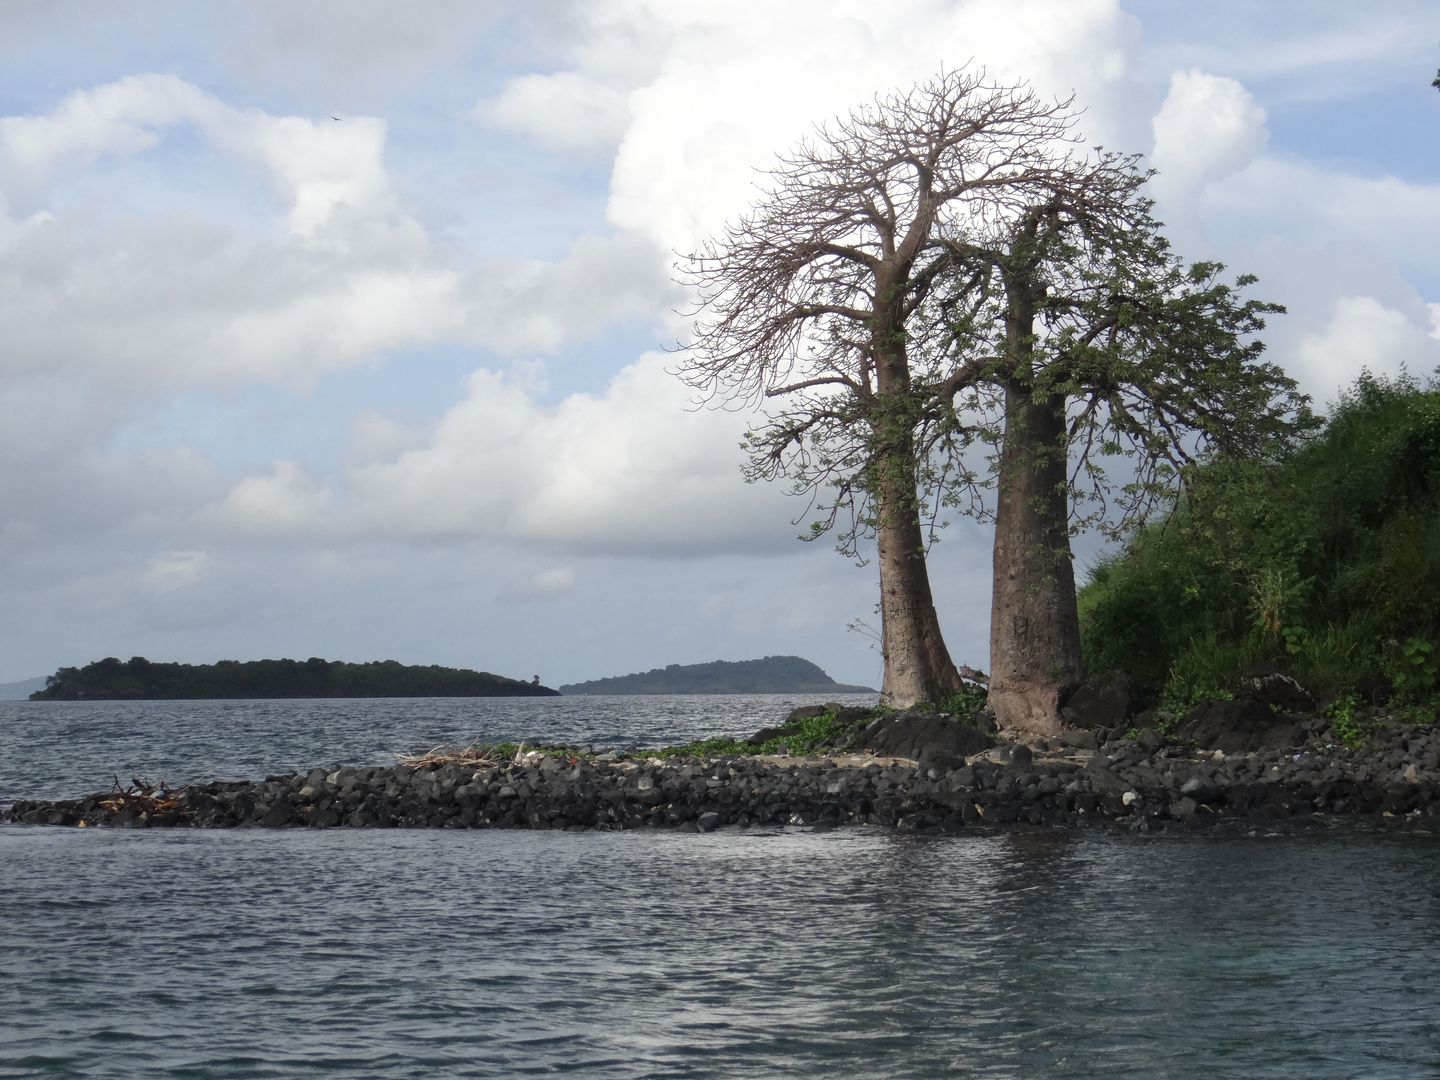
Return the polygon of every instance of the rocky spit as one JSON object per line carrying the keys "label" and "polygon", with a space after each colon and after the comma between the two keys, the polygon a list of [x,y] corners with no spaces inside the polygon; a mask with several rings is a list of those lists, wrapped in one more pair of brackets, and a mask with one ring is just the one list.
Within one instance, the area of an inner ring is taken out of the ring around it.
{"label": "rocky spit", "polygon": [[[0,813],[9,822],[83,827],[452,828],[603,829],[667,828],[707,832],[726,827],[797,826],[819,829],[865,825],[903,830],[957,833],[995,828],[1121,826],[1141,831],[1252,828],[1257,824],[1323,825],[1353,819],[1428,828],[1440,824],[1440,732],[1372,710],[1364,718],[1369,728],[1365,748],[1348,749],[1322,719],[1293,717],[1247,733],[1215,726],[1202,738],[1171,738],[1153,728],[1070,731],[1058,738],[1024,744],[1003,742],[944,714],[893,712],[853,730],[863,735],[825,755],[647,756],[646,752],[588,754],[581,748],[544,748],[501,763],[374,767],[329,766],[257,780],[221,781],[172,789],[132,789],[51,802],[18,801]],[[1282,729],[1291,745],[1243,748]]]}

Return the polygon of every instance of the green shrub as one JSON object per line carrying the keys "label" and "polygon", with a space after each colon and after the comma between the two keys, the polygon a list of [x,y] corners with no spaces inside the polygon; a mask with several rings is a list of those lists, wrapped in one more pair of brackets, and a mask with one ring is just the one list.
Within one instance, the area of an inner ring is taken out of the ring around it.
{"label": "green shrub", "polygon": [[[1389,381],[1364,374],[1340,401],[1319,433],[1278,460],[1213,459],[1187,473],[1187,490],[1160,519],[1133,534],[1121,551],[1095,564],[1079,597],[1085,662],[1089,670],[1126,669],[1144,695],[1174,708],[1231,691],[1245,668],[1264,661],[1289,672],[1314,693],[1326,699],[1388,680],[1402,699],[1418,704],[1434,696],[1440,659],[1429,652],[1440,628],[1440,390],[1405,377]],[[1386,648],[1387,639],[1408,644]]]}

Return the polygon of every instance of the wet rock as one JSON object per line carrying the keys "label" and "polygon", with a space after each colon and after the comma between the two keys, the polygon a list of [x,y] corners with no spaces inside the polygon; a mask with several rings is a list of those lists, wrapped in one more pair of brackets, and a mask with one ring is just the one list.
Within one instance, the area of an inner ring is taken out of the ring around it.
{"label": "wet rock", "polygon": [[277,828],[286,825],[296,817],[296,811],[286,799],[279,799],[267,809],[260,819],[260,825],[269,828]]}
{"label": "wet rock", "polygon": [[1203,775],[1196,775],[1185,781],[1180,790],[1182,796],[1187,797],[1200,804],[1207,804],[1217,801],[1220,796],[1220,789],[1214,781]]}

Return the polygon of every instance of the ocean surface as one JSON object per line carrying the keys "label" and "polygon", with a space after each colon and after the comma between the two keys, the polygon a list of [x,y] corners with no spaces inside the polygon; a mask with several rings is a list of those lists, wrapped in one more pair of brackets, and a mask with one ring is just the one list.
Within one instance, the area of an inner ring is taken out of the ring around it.
{"label": "ocean surface", "polygon": [[[1400,1078],[1440,1076],[1440,837],[1354,831],[1219,839],[1104,832],[918,838],[869,830],[722,830],[713,834],[402,830],[85,830],[0,826],[0,1077],[637,1077]],[[0,707],[0,798],[83,794],[130,772],[171,781],[258,775],[325,762],[389,762],[391,752],[479,738],[647,744],[755,730],[795,703],[785,698],[579,698],[506,701],[7,703]]]}

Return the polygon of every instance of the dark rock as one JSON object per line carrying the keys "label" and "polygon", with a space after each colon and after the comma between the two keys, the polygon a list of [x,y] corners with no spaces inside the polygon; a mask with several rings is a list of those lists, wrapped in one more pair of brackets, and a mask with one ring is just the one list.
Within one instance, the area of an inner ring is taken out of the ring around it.
{"label": "dark rock", "polygon": [[1084,766],[1083,774],[1098,795],[1120,795],[1129,789],[1129,785],[1111,768],[1111,764],[1106,756],[1098,754]]}
{"label": "dark rock", "polygon": [[1221,793],[1219,787],[1210,779],[1202,775],[1196,775],[1185,781],[1180,790],[1181,795],[1192,799],[1198,804],[1208,804],[1218,801]]}
{"label": "dark rock", "polygon": [[962,766],[966,757],[979,753],[994,745],[994,740],[967,723],[945,715],[907,710],[878,718],[863,731],[851,748],[870,751],[876,755],[914,759],[919,763],[922,773],[933,767],[940,774]]}
{"label": "dark rock", "polygon": [[1118,670],[1086,676],[1071,694],[1061,711],[1066,726],[1082,729],[1112,728],[1121,722],[1129,713],[1132,703],[1132,690],[1129,678],[1124,672]]}
{"label": "dark rock", "polygon": [[970,721],[971,725],[977,730],[984,734],[989,735],[995,734],[998,728],[994,711],[991,705],[987,704],[974,714]]}
{"label": "dark rock", "polygon": [[812,705],[798,707],[791,711],[786,718],[786,724],[822,716],[827,710],[827,705]]}
{"label": "dark rock", "polygon": [[1059,739],[1063,746],[1079,749],[1097,750],[1099,744],[1095,732],[1090,730],[1074,730],[1064,732]]}
{"label": "dark rock", "polygon": [[1238,686],[1243,696],[1249,697],[1265,705],[1289,711],[1310,712],[1315,711],[1315,703],[1311,695],[1294,679],[1270,665],[1258,665],[1241,676]]}
{"label": "dark rock", "polygon": [[1171,803],[1168,808],[1170,815],[1175,818],[1184,820],[1193,817],[1198,810],[1198,802],[1193,798],[1186,796]]}
{"label": "dark rock", "polygon": [[276,828],[286,825],[296,816],[296,812],[289,802],[282,798],[276,801],[265,813],[260,819],[260,824],[265,827]]}
{"label": "dark rock", "polygon": [[1298,724],[1276,716],[1270,707],[1251,697],[1232,700],[1214,700],[1202,702],[1189,711],[1172,734],[1176,741],[1194,743],[1203,749],[1219,749],[1227,754],[1286,748],[1303,743],[1305,734]]}
{"label": "dark rock", "polygon": [[1010,750],[1007,764],[1009,768],[1018,770],[1028,768],[1033,762],[1033,753],[1029,746],[1022,744],[1016,744]]}
{"label": "dark rock", "polygon": [[1159,731],[1153,728],[1145,728],[1136,733],[1136,744],[1146,750],[1152,752],[1159,749],[1165,745],[1165,738]]}

